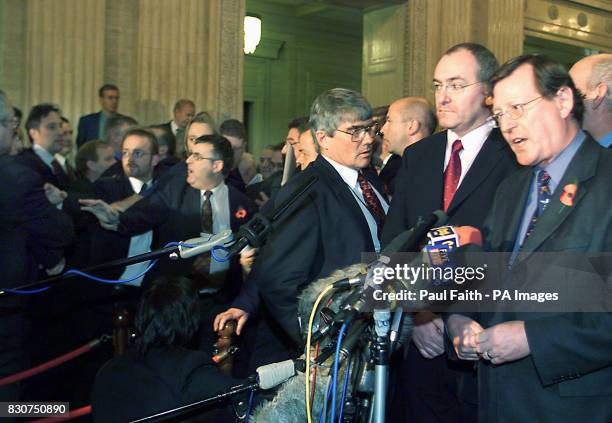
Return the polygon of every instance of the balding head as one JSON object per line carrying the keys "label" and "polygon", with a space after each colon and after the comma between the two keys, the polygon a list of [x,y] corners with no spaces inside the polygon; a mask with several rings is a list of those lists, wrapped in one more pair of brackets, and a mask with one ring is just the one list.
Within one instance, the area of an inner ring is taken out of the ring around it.
{"label": "balding head", "polygon": [[413,144],[421,139],[430,135],[434,130],[437,124],[434,112],[430,104],[425,98],[419,97],[405,97],[394,102],[390,105],[386,122],[382,129],[384,134],[384,138],[389,144],[389,151],[395,154],[402,155],[406,147]]}
{"label": "balding head", "polygon": [[582,127],[593,135],[596,139],[600,139],[608,133],[612,132],[612,54],[598,54],[583,58],[571,67],[570,74],[577,88],[584,96],[585,110]]}

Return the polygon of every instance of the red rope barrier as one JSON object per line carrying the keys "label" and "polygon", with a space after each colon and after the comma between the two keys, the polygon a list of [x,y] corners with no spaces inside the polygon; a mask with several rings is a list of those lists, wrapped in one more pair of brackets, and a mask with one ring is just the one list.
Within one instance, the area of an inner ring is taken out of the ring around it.
{"label": "red rope barrier", "polygon": [[32,368],[13,375],[8,376],[0,379],[0,386],[8,385],[29,378],[79,356],[90,351],[109,338],[107,335],[105,335],[88,343],[70,352]]}
{"label": "red rope barrier", "polygon": [[91,405],[88,405],[75,410],[69,412],[68,416],[58,417],[48,417],[31,421],[27,423],[43,423],[60,422],[69,420],[89,414],[93,411]]}

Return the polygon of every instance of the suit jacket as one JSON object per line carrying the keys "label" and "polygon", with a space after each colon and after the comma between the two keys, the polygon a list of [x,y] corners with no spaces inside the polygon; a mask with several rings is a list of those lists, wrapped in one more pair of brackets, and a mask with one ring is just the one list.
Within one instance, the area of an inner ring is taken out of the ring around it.
{"label": "suit jacket", "polygon": [[[193,188],[186,182],[185,175],[180,172],[172,174],[149,195],[138,202],[120,215],[120,233],[131,236],[145,232],[152,229],[154,232],[152,248],[156,249],[164,247],[169,242],[181,241],[200,236],[201,230],[201,210],[200,191]],[[232,231],[236,231],[254,215],[255,207],[251,200],[228,184],[230,209],[230,224]],[[160,260],[151,276],[159,274],[171,274],[184,275],[190,272],[194,258],[186,260],[170,261],[166,259]],[[241,273],[237,256],[232,263],[228,277],[234,283],[241,281]],[[227,287],[234,296],[237,292],[238,285]]]}
{"label": "suit jacket", "polygon": [[396,154],[392,154],[387,162],[380,172],[378,176],[384,185],[385,193],[390,196],[394,193],[395,182],[394,182],[398,172],[401,167],[402,161],[402,157]]}
{"label": "suit jacket", "polygon": [[[366,219],[349,188],[329,162],[320,156],[303,171],[296,175],[279,191],[275,200],[276,205],[282,202],[289,196],[293,195],[294,189],[312,176],[319,178],[302,198],[287,211],[281,221],[275,227],[261,251],[252,274],[266,306],[276,320],[298,345],[302,341],[297,318],[297,297],[302,288],[316,279],[327,276],[337,269],[360,262],[362,253],[375,251]],[[244,287],[252,287],[251,275]],[[373,183],[381,194],[383,189],[379,184]]]}
{"label": "suit jacket", "polygon": [[[382,233],[383,243],[387,244],[399,233],[414,226],[419,216],[425,217],[442,207],[443,199],[443,185],[444,162],[447,139],[446,130],[423,139],[405,150],[402,162],[402,166],[396,178],[396,189]],[[515,157],[498,129],[493,129],[485,142],[458,189],[448,209],[449,225],[467,225],[481,228],[485,219],[496,190],[502,180],[518,168]]]}
{"label": "suit jacket", "polygon": [[[575,421],[612,421],[612,313],[533,313],[501,312],[481,314],[480,323],[486,328],[504,321],[523,320],[531,354],[523,359],[497,366],[491,366],[484,362],[479,363],[479,380],[481,421],[536,421],[540,422]],[[572,270],[561,256],[547,255],[545,262],[535,252],[572,252],[572,258],[581,262],[576,268],[593,268],[588,258],[580,253],[612,251],[612,193],[610,189],[612,178],[612,152],[600,146],[589,135],[569,165],[551,200],[509,271],[503,266],[504,287],[512,289],[533,288],[559,272],[568,281],[583,281],[590,272]],[[502,183],[497,193],[486,226],[488,248],[492,251],[511,252],[514,245],[533,175],[533,168],[524,168]],[[577,184],[577,190],[573,206],[564,206],[559,200],[566,184]],[[606,299],[609,305],[610,274]]]}
{"label": "suit jacket", "polygon": [[[96,220],[90,227],[90,231],[91,236],[89,257],[91,265],[103,263],[122,258],[126,258],[128,254],[131,236],[112,231],[104,230]],[[110,204],[111,203],[122,200],[134,194],[134,192],[128,177],[124,175],[117,175],[110,177],[104,177],[100,178],[94,183],[96,191],[96,198],[99,198]],[[125,266],[110,269],[105,272],[105,276],[111,279],[115,279],[119,278],[125,269]]]}
{"label": "suit jacket", "polygon": [[[208,355],[200,351],[189,350],[181,347],[156,347],[143,356],[132,350],[107,362],[99,371],[95,380],[92,395],[92,409],[95,422],[125,422],[130,421],[207,398],[222,392],[233,386],[238,385],[241,381],[228,376],[218,370]],[[231,414],[212,416],[204,413],[206,421],[233,421]],[[209,407],[202,410],[210,410]]]}
{"label": "suit jacket", "polygon": [[79,119],[76,142],[78,148],[88,141],[91,140],[99,139],[99,132],[100,116],[102,112],[99,112],[90,114],[83,116]]}
{"label": "suit jacket", "polygon": [[43,190],[40,176],[28,168],[22,165],[12,156],[0,156],[0,179],[4,185],[0,193],[0,265],[3,275],[3,287],[19,285],[36,279],[39,264],[46,268],[54,267],[63,256],[63,249],[72,241],[73,227],[69,217],[48,202]]}
{"label": "suit jacket", "polygon": [[29,148],[24,150],[17,156],[17,160],[23,165],[28,167],[39,175],[43,184],[48,182],[63,190],[67,190],[70,183],[70,177],[62,170],[59,175],[54,174],[50,167],[35,153],[33,149]]}

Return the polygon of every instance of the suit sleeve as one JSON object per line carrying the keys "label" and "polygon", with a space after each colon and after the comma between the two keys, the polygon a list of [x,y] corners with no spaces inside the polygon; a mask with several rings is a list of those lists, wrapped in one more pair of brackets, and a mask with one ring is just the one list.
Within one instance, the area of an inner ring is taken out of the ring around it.
{"label": "suit sleeve", "polygon": [[140,200],[120,215],[119,232],[125,235],[137,235],[155,229],[167,220],[170,213],[170,209],[162,192],[156,189],[149,195]]}
{"label": "suit sleeve", "polygon": [[543,385],[547,386],[565,380],[575,378],[599,369],[612,365],[612,313],[570,313],[559,316],[558,315],[525,321],[525,329],[533,361]]}
{"label": "suit sleeve", "polygon": [[76,143],[77,147],[81,147],[87,140],[86,141],[85,127],[84,129],[85,123],[83,117],[80,117],[78,125]]}
{"label": "suit sleeve", "polygon": [[407,228],[407,217],[406,208],[410,200],[408,191],[410,186],[408,170],[410,167],[410,155],[404,154],[402,161],[402,165],[395,179],[397,182],[395,185],[394,193],[383,228],[381,238],[383,247],[390,243],[394,237]]}
{"label": "suit sleeve", "polygon": [[38,176],[30,172],[22,172],[19,183],[25,190],[25,196],[22,211],[21,224],[28,237],[28,243],[31,247],[31,251],[37,263],[48,269],[55,266],[64,255],[63,248],[67,247],[73,239],[74,231],[70,217],[49,203],[46,197]]}
{"label": "suit sleeve", "polygon": [[320,224],[316,208],[313,201],[309,201],[304,204],[273,232],[258,259],[259,265],[258,271],[257,284],[263,300],[274,318],[298,345],[301,341],[301,337],[297,317],[298,313],[297,300],[300,290],[318,271],[313,268],[317,266],[317,254],[323,247],[319,230]]}

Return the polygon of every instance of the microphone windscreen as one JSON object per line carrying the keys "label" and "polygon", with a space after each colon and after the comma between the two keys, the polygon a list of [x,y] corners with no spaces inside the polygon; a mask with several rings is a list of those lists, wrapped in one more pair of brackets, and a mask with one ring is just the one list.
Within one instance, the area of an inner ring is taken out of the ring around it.
{"label": "microphone windscreen", "polygon": [[295,366],[293,360],[287,360],[285,361],[261,366],[256,369],[259,379],[259,385],[264,390],[273,388],[284,382],[295,375]]}

